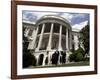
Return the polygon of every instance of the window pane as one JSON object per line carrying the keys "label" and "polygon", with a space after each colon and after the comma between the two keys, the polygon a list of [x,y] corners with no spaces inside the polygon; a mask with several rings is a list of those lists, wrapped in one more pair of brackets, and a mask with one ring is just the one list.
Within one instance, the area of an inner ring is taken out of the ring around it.
{"label": "window pane", "polygon": [[62,26],[62,34],[65,35],[66,35],[66,27],[64,26]]}
{"label": "window pane", "polygon": [[53,32],[55,33],[59,33],[60,25],[61,24],[55,23],[54,26]]}
{"label": "window pane", "polygon": [[46,33],[50,32],[51,27],[51,23],[45,23],[45,28],[44,33]]}
{"label": "window pane", "polygon": [[42,25],[44,24],[40,24],[39,27],[38,34],[40,34],[42,29]]}

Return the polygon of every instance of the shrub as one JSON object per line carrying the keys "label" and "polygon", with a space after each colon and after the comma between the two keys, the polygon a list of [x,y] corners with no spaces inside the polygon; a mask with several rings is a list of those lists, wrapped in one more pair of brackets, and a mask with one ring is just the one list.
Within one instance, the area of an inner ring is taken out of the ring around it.
{"label": "shrub", "polygon": [[83,57],[82,53],[78,52],[80,53],[76,53],[76,55],[75,62],[82,61],[83,61]]}
{"label": "shrub", "polygon": [[82,53],[80,54],[84,55],[84,51],[80,46],[76,51],[76,53]]}
{"label": "shrub", "polygon": [[72,61],[78,62],[79,61],[83,61],[84,57],[83,58],[84,50],[81,48],[78,49],[72,53],[69,57],[69,59],[72,63]]}
{"label": "shrub", "polygon": [[74,53],[70,54],[69,59],[71,62],[74,61],[75,61],[76,55],[77,54]]}
{"label": "shrub", "polygon": [[84,58],[84,61],[89,61],[90,59],[91,58],[88,57]]}
{"label": "shrub", "polygon": [[31,65],[35,66],[36,64],[36,60],[35,56],[30,53],[31,52],[27,50],[23,52],[23,68],[29,67]]}
{"label": "shrub", "polygon": [[37,62],[36,58],[33,54],[32,56],[32,65],[35,66],[36,66],[36,62]]}

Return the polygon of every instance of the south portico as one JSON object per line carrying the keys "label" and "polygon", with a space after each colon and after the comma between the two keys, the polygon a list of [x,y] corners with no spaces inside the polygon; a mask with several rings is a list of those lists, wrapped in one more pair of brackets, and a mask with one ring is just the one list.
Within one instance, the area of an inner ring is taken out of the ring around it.
{"label": "south portico", "polygon": [[[68,50],[69,52],[72,48],[72,42],[73,44],[72,35],[72,29],[68,21],[63,18],[59,16],[51,15],[48,15],[44,16],[37,21],[34,26],[36,27],[33,29],[29,44],[28,49],[33,50],[33,54],[36,58],[37,60],[37,64],[38,66],[40,57],[44,58],[42,60],[42,64],[43,66],[47,65],[45,64],[45,60],[47,59],[48,56],[48,65],[51,65],[51,61],[53,53],[56,51],[60,52],[59,53],[58,63],[60,64],[60,59],[62,55],[61,56],[61,51],[67,52],[66,53],[66,62],[68,62],[68,58],[67,60],[68,56],[67,57]],[[29,37],[28,34],[30,30],[28,28],[25,33],[26,36]]]}

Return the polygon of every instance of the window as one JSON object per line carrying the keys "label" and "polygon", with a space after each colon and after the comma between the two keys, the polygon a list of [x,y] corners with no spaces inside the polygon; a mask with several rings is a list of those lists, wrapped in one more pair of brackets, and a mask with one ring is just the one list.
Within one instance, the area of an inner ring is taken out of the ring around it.
{"label": "window", "polygon": [[42,29],[42,25],[44,24],[40,24],[39,27],[38,34],[40,34]]}
{"label": "window", "polygon": [[61,24],[55,23],[54,25],[53,32],[55,33],[59,33],[60,25]]}
{"label": "window", "polygon": [[66,35],[66,27],[64,26],[62,26],[62,34],[65,35]]}
{"label": "window", "polygon": [[74,52],[75,48],[75,43],[73,43],[72,45],[72,49]]}
{"label": "window", "polygon": [[51,23],[45,23],[45,28],[44,33],[46,33],[50,32],[51,27]]}
{"label": "window", "polygon": [[72,40],[74,40],[74,35],[72,35]]}

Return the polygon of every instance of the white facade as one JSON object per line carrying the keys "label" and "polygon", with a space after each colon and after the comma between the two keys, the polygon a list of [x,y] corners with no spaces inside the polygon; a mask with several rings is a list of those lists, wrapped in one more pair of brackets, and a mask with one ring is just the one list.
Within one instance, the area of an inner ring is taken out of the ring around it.
{"label": "white facade", "polygon": [[[38,61],[39,55],[43,54],[44,55],[43,64],[41,65],[45,65],[45,60],[47,56],[49,60],[47,61],[49,61],[48,64],[52,63],[50,61],[52,55],[56,50],[61,51],[65,51],[67,55],[67,52],[71,50],[73,47],[76,51],[78,49],[79,45],[79,41],[80,33],[73,30],[71,26],[68,21],[67,21],[63,18],[59,16],[49,15],[45,15],[47,16],[44,16],[40,19],[34,24],[32,23],[23,22],[23,27],[26,27],[26,29],[24,33],[25,36],[28,37],[29,41],[28,49],[35,51],[32,53],[36,56],[37,60],[37,65],[38,63]],[[67,58],[66,60],[68,60]]]}

